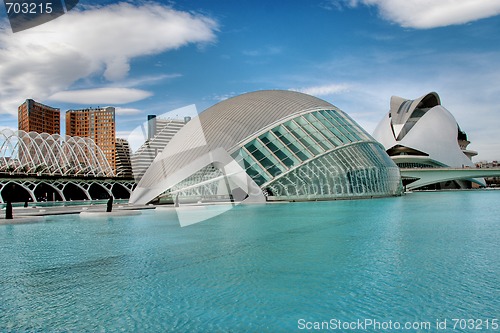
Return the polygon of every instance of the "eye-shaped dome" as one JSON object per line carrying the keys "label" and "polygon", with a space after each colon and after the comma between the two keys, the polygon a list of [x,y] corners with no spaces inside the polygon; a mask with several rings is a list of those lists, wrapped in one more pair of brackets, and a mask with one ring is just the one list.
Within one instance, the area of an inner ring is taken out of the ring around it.
{"label": "eye-shaped dome", "polygon": [[[393,195],[399,191],[400,179],[398,170],[378,143],[346,114],[330,103],[309,95],[293,91],[268,90],[248,93],[221,102],[209,108],[188,123],[174,136],[162,153],[158,155],[144,175],[130,199],[131,203],[147,203],[163,194],[181,194],[185,197],[192,196],[217,195],[220,180],[228,175],[227,165],[238,165],[253,186],[269,192],[276,199],[288,199],[307,200],[359,196]],[[370,185],[378,182],[383,185],[377,189]],[[242,185],[229,183],[231,190]],[[237,173],[237,168],[232,168],[230,172]]]}

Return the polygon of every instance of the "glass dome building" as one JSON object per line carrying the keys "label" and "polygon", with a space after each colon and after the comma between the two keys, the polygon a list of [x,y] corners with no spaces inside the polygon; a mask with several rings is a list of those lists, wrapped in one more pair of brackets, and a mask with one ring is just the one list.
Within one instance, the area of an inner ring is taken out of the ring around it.
{"label": "glass dome building", "polygon": [[325,200],[399,195],[402,190],[399,169],[386,153],[384,148],[345,113],[330,103],[309,95],[292,91],[270,90],[248,93],[223,101],[207,109],[180,130],[148,169],[129,199],[131,203],[143,204],[170,197],[174,200],[195,201],[225,200],[246,201],[263,201],[265,196],[270,200]]}

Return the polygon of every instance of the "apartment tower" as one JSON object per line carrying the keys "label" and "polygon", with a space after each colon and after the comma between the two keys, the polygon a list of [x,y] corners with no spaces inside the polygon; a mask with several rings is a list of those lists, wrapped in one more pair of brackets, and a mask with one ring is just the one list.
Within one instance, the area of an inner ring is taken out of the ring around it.
{"label": "apartment tower", "polygon": [[134,178],[138,183],[157,155],[163,151],[163,150],[178,131],[190,121],[191,117],[185,117],[183,120],[179,119],[167,119],[157,118],[156,115],[148,115],[148,120],[147,129],[148,127],[147,139],[141,147],[136,152],[131,155],[131,161],[134,177]]}
{"label": "apartment tower", "polygon": [[28,99],[18,107],[18,129],[27,132],[33,132],[53,134],[60,134],[60,109],[51,107],[37,102],[32,99]]}
{"label": "apartment tower", "polygon": [[108,161],[112,169],[114,174],[116,174],[116,136],[115,113],[115,107],[107,107],[101,108],[97,108],[93,108],[74,110],[68,110],[66,113],[66,135],[73,136],[87,137],[92,139],[98,147],[102,150]]}
{"label": "apartment tower", "polygon": [[127,140],[121,138],[117,138],[116,141],[116,174],[115,172],[116,177],[129,179],[133,179],[133,174],[131,162],[131,157],[130,159],[131,153],[130,146]]}

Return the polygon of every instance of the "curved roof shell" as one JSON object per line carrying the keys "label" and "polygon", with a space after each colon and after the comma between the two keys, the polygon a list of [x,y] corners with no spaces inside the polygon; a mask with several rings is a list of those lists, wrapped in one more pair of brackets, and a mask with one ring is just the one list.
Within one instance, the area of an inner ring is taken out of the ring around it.
{"label": "curved roof shell", "polygon": [[[340,146],[376,141],[343,112],[330,103],[309,95],[293,91],[271,90],[266,90],[244,94],[221,102],[209,108],[185,125],[172,139],[161,154],[157,156],[142,178],[130,199],[130,203],[145,203],[149,202],[202,168],[210,164],[218,164],[217,168],[226,168],[226,173],[239,173],[238,163],[232,158],[249,144],[271,130],[287,122],[293,122],[300,117],[318,112],[328,111],[337,114],[339,118],[343,119],[344,125],[336,124],[342,127],[346,132],[348,127],[360,135],[347,138],[343,141],[335,144],[331,142],[330,146],[325,145],[323,154],[318,150],[307,158],[311,160]],[[271,155],[270,163],[282,164],[280,170],[285,173],[300,166],[294,162],[294,166],[284,166],[285,161]],[[269,178],[264,184],[279,176],[269,170]],[[303,132],[303,137],[306,142],[309,134]],[[332,132],[322,138],[326,141],[328,135],[334,136]],[[382,145],[379,150],[385,155]],[[385,167],[395,166],[389,159],[390,165]],[[325,133],[329,131],[325,126]],[[253,187],[257,185],[251,181]],[[323,135],[319,133],[318,138]]]}
{"label": "curved roof shell", "polygon": [[436,106],[441,104],[440,98],[438,94],[434,92],[432,92],[413,100],[408,100],[398,96],[392,96],[390,103],[390,109],[391,121],[393,125],[402,124],[406,123],[410,117],[414,114],[415,110],[420,109],[429,109]]}
{"label": "curved roof shell", "polygon": [[338,110],[335,106],[321,99],[299,92],[279,90],[266,90],[262,91],[251,92],[225,100],[207,109],[181,129],[178,135],[174,136],[166,151],[169,156],[197,147],[201,144],[205,144],[211,148],[224,147],[228,152],[241,141],[266,128],[276,122],[299,112],[318,109],[333,109]]}
{"label": "curved roof shell", "polygon": [[[206,154],[219,148],[223,148],[230,154],[236,149],[241,142],[273,126],[273,124],[301,112],[310,110],[331,109],[341,111],[333,105],[321,99],[299,92],[279,90],[263,90],[244,94],[223,101],[205,110],[185,125],[172,139],[162,153],[158,155],[153,163],[139,183],[139,187],[151,187],[165,175],[172,174],[201,155]],[[162,159],[165,163],[159,163]],[[176,159],[171,159],[174,155]]]}
{"label": "curved roof shell", "polygon": [[459,130],[456,120],[452,114],[440,104],[440,99],[437,93],[430,93],[414,100],[408,100],[395,96],[391,97],[391,111],[384,117],[375,130],[373,136],[388,150],[397,146],[403,146],[424,153],[431,159],[442,165],[451,167],[472,166],[472,161],[464,154],[459,145],[457,138]]}

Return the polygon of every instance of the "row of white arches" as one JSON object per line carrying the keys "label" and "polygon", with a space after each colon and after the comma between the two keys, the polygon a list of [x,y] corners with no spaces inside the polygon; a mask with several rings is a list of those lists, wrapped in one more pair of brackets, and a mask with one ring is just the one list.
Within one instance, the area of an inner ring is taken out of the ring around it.
{"label": "row of white arches", "polygon": [[98,200],[108,199],[110,196],[116,199],[128,199],[135,186],[134,181],[98,180],[58,180],[22,179],[2,179],[0,182],[0,203],[4,203],[8,200],[15,202],[35,202],[58,201],[75,201]]}
{"label": "row of white arches", "polygon": [[64,138],[57,134],[30,132],[7,129],[0,130],[0,173],[12,175],[55,176],[98,177],[114,177],[113,171],[103,152],[92,139],[88,138],[65,136]]}

